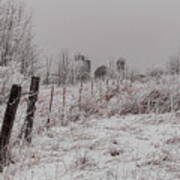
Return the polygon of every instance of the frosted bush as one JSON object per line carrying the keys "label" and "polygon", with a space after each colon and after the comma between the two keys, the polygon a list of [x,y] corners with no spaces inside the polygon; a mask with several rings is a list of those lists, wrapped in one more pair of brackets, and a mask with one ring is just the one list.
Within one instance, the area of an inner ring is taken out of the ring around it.
{"label": "frosted bush", "polygon": [[[165,113],[173,111],[178,111],[180,108],[180,78],[177,76],[163,76],[157,80],[152,79],[145,83],[135,82],[130,84],[125,82],[121,83],[119,87],[115,86],[110,87],[106,90],[102,91],[98,98],[95,96],[92,97],[86,96],[83,99],[83,109],[85,113],[89,116],[93,114],[96,114],[112,116],[117,114],[121,115],[132,114],[137,114],[160,113]],[[96,88],[98,88],[98,84],[96,84]],[[106,89],[103,85],[102,89]]]}

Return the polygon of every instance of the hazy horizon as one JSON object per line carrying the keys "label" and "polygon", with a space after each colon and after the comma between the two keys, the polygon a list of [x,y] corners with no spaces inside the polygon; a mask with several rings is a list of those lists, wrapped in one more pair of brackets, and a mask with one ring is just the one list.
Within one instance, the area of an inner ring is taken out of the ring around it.
{"label": "hazy horizon", "polygon": [[176,55],[180,46],[180,13],[179,9],[180,5],[180,1],[176,0],[138,0],[134,1],[130,0],[75,0],[28,0],[28,6],[32,8],[33,14],[34,28],[38,45],[43,48],[48,52],[53,52],[57,54],[62,49],[67,49],[71,52],[81,52],[89,57],[95,66],[105,63],[110,59],[116,59],[119,57],[123,57],[127,59],[129,64],[140,69],[150,67],[154,65],[165,64],[169,57],[169,56]]}

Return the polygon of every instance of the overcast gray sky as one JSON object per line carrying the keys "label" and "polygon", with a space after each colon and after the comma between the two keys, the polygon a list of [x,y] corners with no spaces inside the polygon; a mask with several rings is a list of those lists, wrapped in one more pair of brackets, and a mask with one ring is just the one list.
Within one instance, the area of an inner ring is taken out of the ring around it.
{"label": "overcast gray sky", "polygon": [[28,0],[29,7],[31,7],[33,11],[33,18],[35,27],[37,42],[43,48],[57,53],[62,49],[67,49],[71,52],[82,52],[86,55],[88,55],[95,65],[106,63],[109,58],[117,58],[120,56],[127,58],[129,64],[136,67],[138,66],[142,69],[157,64],[164,64],[168,59],[168,57],[177,53],[180,46],[180,0]]}

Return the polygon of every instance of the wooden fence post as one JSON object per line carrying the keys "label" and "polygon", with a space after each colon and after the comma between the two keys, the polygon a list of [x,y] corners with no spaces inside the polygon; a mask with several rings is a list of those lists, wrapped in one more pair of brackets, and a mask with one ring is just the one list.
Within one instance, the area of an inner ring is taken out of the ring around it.
{"label": "wooden fence post", "polygon": [[39,87],[40,78],[38,77],[32,77],[31,81],[29,97],[28,101],[27,114],[25,121],[25,133],[24,137],[27,142],[30,143],[31,143],[32,137],[33,122],[35,110],[35,104],[36,102],[38,97]]}
{"label": "wooden fence post", "polygon": [[79,109],[81,113],[82,105],[82,99],[83,85],[83,81],[81,79],[79,90],[79,100],[78,98],[79,108]]}
{"label": "wooden fence post", "polygon": [[62,103],[61,118],[61,125],[64,126],[65,126],[67,122],[66,119],[67,121],[66,116],[66,94],[67,92],[66,85],[64,82],[62,89]]}
{"label": "wooden fence post", "polygon": [[17,109],[20,100],[21,92],[21,86],[17,85],[13,85],[11,90],[9,99],[7,105],[7,106],[4,117],[1,131],[0,138],[0,169],[1,173],[3,171],[3,167],[7,165],[8,164],[10,159],[8,149],[9,142],[13,126]]}
{"label": "wooden fence post", "polygon": [[54,94],[54,86],[52,86],[51,91],[51,95],[49,105],[49,110],[48,115],[47,126],[49,126],[50,122],[50,116],[52,109],[53,100]]}
{"label": "wooden fence post", "polygon": [[94,94],[94,82],[92,78],[91,80],[91,94],[92,98]]}
{"label": "wooden fence post", "polygon": [[64,85],[63,88],[63,99],[62,103],[63,109],[65,109],[66,103],[66,85]]}

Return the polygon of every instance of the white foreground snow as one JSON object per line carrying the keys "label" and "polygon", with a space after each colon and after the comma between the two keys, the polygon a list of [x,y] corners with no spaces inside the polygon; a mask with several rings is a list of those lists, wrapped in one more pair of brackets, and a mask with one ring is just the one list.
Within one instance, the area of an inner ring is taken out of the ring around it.
{"label": "white foreground snow", "polygon": [[[71,122],[66,126],[62,126],[58,114],[59,104],[62,104],[62,91],[57,89],[54,94],[56,94],[53,106],[53,110],[51,118],[52,124],[48,131],[43,126],[47,119],[49,95],[51,89],[42,89],[39,98],[35,120],[33,139],[32,145],[28,146],[24,144],[12,145],[12,159],[16,162],[5,169],[0,179],[5,180],[176,180],[180,179],[180,113],[173,113],[161,115],[156,114],[144,115],[115,116],[110,118],[83,118],[79,121],[75,122]],[[26,111],[25,100],[22,99],[17,115],[13,133],[12,142],[16,139],[25,116]],[[72,102],[74,97],[70,92],[78,92],[70,89],[67,93],[67,98],[68,102]],[[2,119],[4,109],[1,109],[1,117]]]}
{"label": "white foreground snow", "polygon": [[141,179],[158,179],[171,180],[180,179],[180,128],[178,120],[174,115],[167,114],[169,115],[150,115],[119,117],[115,117],[108,119],[98,119],[87,122],[75,123],[70,124],[68,127],[53,127],[47,132],[42,132],[33,141],[32,146],[28,147],[23,147],[22,156],[25,155],[18,163],[7,168],[3,175],[15,180],[31,180],[29,179],[38,180],[76,180],[109,179],[116,180],[114,179],[122,180],[126,179],[130,180]]}

